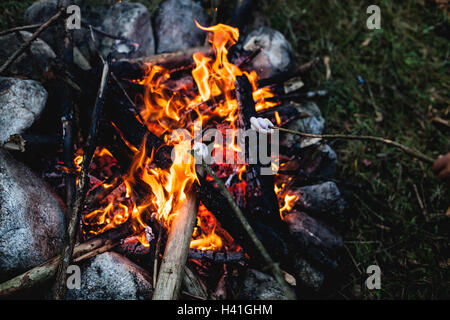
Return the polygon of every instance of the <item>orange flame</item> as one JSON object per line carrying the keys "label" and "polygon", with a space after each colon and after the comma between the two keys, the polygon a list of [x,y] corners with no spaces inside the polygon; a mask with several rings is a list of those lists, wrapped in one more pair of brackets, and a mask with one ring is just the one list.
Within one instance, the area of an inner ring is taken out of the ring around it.
{"label": "orange flame", "polygon": [[[155,219],[169,229],[174,216],[173,208],[186,198],[186,193],[197,179],[194,160],[190,153],[192,139],[198,127],[204,127],[211,118],[221,118],[228,128],[236,130],[236,121],[238,117],[238,104],[234,93],[236,77],[246,74],[252,85],[257,111],[272,107],[276,104],[264,100],[275,95],[267,88],[257,89],[258,76],[255,72],[246,73],[228,60],[228,49],[235,44],[239,37],[238,29],[222,24],[210,27],[202,27],[196,21],[197,27],[209,33],[209,39],[214,52],[214,58],[199,52],[193,55],[195,67],[192,71],[192,77],[197,89],[181,85],[174,91],[168,84],[171,79],[170,71],[159,65],[149,65],[146,77],[138,82],[145,87],[144,102],[140,114],[150,132],[160,137],[164,134],[164,141],[173,147],[173,163],[169,169],[163,170],[152,165],[152,157],[146,157],[145,142],[140,149],[132,149],[135,153],[135,159],[122,185],[110,194],[107,205],[84,215],[83,222],[91,228],[92,233],[102,232],[121,224],[130,219],[140,241],[145,245],[149,245],[144,232],[147,219]],[[205,250],[217,250],[223,247],[224,241],[216,232],[217,223],[213,215],[202,204],[198,211],[198,223],[190,247]],[[135,196],[134,186],[138,184],[148,186],[148,194]],[[246,166],[232,164],[232,168],[241,181]],[[233,142],[223,148],[229,148],[235,152],[239,151],[237,145]],[[214,103],[213,109],[206,102],[212,99]],[[105,151],[98,154],[111,155]],[[182,134],[176,130],[183,128]],[[140,200],[138,206],[136,198]],[[286,202],[286,207],[291,202]]]}

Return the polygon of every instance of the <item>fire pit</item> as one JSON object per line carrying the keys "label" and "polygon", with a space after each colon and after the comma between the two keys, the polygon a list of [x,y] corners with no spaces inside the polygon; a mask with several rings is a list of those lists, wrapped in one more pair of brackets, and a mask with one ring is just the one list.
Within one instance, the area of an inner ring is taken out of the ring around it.
{"label": "fire pit", "polygon": [[[81,299],[288,299],[324,294],[336,281],[344,266],[342,260],[343,240],[333,228],[347,205],[335,181],[336,153],[320,139],[304,138],[270,129],[270,124],[319,135],[324,130],[324,119],[318,106],[310,100],[326,91],[308,91],[302,80],[316,62],[316,58],[300,66],[293,66],[290,46],[281,33],[266,27],[242,32],[231,25],[209,23],[207,15],[199,5],[190,1],[169,0],[163,3],[153,26],[147,8],[137,3],[118,3],[104,12],[98,28],[82,19],[82,29],[71,32],[64,28],[65,8],[58,9],[55,1],[38,2],[27,10],[28,21],[41,25],[42,46],[52,53],[40,59],[35,43],[26,45],[30,35],[20,31],[25,36],[20,58],[2,68],[9,77],[0,78],[1,97],[0,116],[2,145],[0,175],[0,259],[1,273],[0,296]],[[67,267],[79,265],[81,278],[69,286]],[[18,79],[15,75],[36,79],[36,72],[45,86],[36,81]],[[36,67],[29,67],[25,58],[28,53]],[[10,34],[2,36],[16,44]]]}

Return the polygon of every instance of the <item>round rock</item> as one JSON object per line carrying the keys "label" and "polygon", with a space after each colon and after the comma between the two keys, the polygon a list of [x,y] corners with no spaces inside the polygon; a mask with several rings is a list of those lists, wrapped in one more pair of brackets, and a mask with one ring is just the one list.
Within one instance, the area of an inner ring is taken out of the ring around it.
{"label": "round rock", "polygon": [[62,241],[64,233],[64,214],[57,198],[42,180],[21,163],[17,162],[5,151],[0,149],[0,271],[0,281],[6,280],[46,261],[59,253],[62,248]]}
{"label": "round rock", "polygon": [[[36,66],[36,62],[43,71],[48,67],[50,63],[56,56],[51,47],[44,41],[38,38],[31,44],[30,48],[34,58],[32,60],[27,53],[24,53],[15,60],[7,70],[11,74],[38,80],[42,77]],[[3,63],[18,49],[19,49],[23,42],[19,39],[15,33],[0,36],[0,42],[2,45],[0,48],[0,62]],[[25,31],[21,31],[20,33],[25,41],[29,39],[32,35],[30,32]]]}
{"label": "round rock", "polygon": [[269,275],[253,269],[248,269],[246,273],[243,287],[239,295],[238,299],[245,300],[288,300],[284,293],[283,290],[279,284],[273,277]]}
{"label": "round rock", "polygon": [[251,62],[248,69],[255,70],[259,77],[262,79],[270,77],[278,73],[288,70],[292,63],[292,48],[290,44],[286,39],[282,33],[273,29],[266,27],[261,27],[254,30],[245,37],[243,44],[243,48],[248,51],[255,51],[261,49],[261,51]]}
{"label": "round rock", "polygon": [[201,26],[207,26],[208,20],[208,16],[200,4],[189,0],[169,0],[162,3],[159,10],[156,20],[157,53],[170,52],[187,49],[193,47],[199,46],[203,44],[207,33],[196,26],[195,19]]}
{"label": "round rock", "polygon": [[102,53],[106,56],[111,53],[116,58],[135,58],[154,55],[155,51],[155,44],[151,19],[150,13],[145,6],[139,3],[119,2],[112,6],[108,12],[101,26],[102,30],[110,34],[121,36],[139,43],[138,47],[132,44],[106,37],[102,40]]}
{"label": "round rock", "polygon": [[46,103],[48,94],[41,84],[33,80],[25,80],[14,78],[10,78],[0,77],[0,146],[13,134],[19,134],[32,125],[44,108]]}
{"label": "round rock", "polygon": [[67,293],[67,299],[72,300],[150,300],[153,292],[150,275],[146,271],[118,253],[112,252],[106,252],[88,260],[81,265],[81,278],[80,289],[70,289]]}

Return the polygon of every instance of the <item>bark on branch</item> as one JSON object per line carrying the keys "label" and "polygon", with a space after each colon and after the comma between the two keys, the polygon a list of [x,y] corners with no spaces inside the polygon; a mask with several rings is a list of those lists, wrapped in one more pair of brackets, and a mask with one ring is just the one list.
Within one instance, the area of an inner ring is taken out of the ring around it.
{"label": "bark on branch", "polygon": [[399,149],[411,156],[419,159],[430,164],[434,163],[434,159],[425,155],[418,151],[394,141],[380,137],[373,136],[359,135],[332,134],[310,134],[292,130],[279,127],[273,125],[273,128],[288,133],[310,138],[331,139],[361,140],[379,142]]}
{"label": "bark on branch", "polygon": [[178,298],[183,277],[184,269],[188,255],[190,242],[192,237],[193,230],[195,223],[198,205],[196,191],[193,187],[187,194],[186,200],[179,204],[176,213],[177,215],[171,226],[164,255],[160,269],[157,282],[152,300],[174,300]]}
{"label": "bark on branch", "polygon": [[88,170],[96,148],[96,142],[95,142],[99,117],[103,103],[107,83],[109,76],[109,65],[105,62],[100,85],[95,105],[92,113],[91,128],[84,152],[82,168],[77,187],[75,201],[73,205],[69,210],[70,214],[68,216],[69,220],[66,232],[61,262],[57,273],[56,284],[53,299],[60,300],[65,298],[66,289],[66,284],[65,284],[67,275],[66,270],[69,265],[75,243],[75,239],[79,224],[81,213],[84,206],[87,191],[89,184]]}

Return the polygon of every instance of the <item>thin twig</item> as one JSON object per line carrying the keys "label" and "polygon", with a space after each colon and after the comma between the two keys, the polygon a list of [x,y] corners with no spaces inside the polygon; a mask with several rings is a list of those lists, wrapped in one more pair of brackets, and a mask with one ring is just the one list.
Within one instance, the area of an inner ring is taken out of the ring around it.
{"label": "thin twig", "polygon": [[[43,73],[42,67],[41,66],[36,58],[33,53],[30,46],[26,50],[26,52],[28,56],[32,61],[38,73],[40,77]],[[22,44],[26,42],[26,41],[20,31],[15,31],[16,36],[20,43]]]}
{"label": "thin twig", "polygon": [[138,43],[132,39],[128,39],[128,38],[116,35],[113,35],[101,30],[96,28],[84,21],[81,21],[81,23],[82,27],[92,30],[92,31],[101,35],[112,39],[117,40],[123,41],[129,43]]}
{"label": "thin twig", "polygon": [[26,31],[35,29],[40,27],[42,24],[38,23],[40,24],[36,24],[23,26],[16,27],[2,31],[0,31],[0,36],[3,36],[8,34],[13,33],[17,31]]}
{"label": "thin twig", "polygon": [[[124,41],[130,43],[137,43],[133,39],[129,39],[125,37],[110,34],[104,31],[97,28],[93,27],[88,23],[84,21],[81,21],[81,26],[84,28],[88,29],[92,28],[94,32],[106,37],[116,40],[119,40]],[[42,26],[44,24],[39,23],[30,25],[16,27],[12,28],[2,31],[0,31],[0,36],[2,36],[18,31],[27,31],[31,30],[36,29]]]}
{"label": "thin twig", "polygon": [[158,237],[156,244],[155,251],[154,263],[153,270],[153,287],[156,287],[157,280],[158,274],[158,264],[160,251],[161,247],[162,239],[162,235],[164,231],[164,228],[162,224],[159,232]]}
{"label": "thin twig", "polygon": [[109,64],[105,62],[102,75],[101,81],[94,108],[92,112],[91,125],[90,133],[85,146],[82,167],[77,187],[75,201],[73,207],[70,208],[69,221],[64,241],[64,246],[61,261],[58,270],[56,280],[56,285],[53,298],[57,300],[61,300],[65,298],[66,289],[66,270],[69,265],[75,243],[75,237],[78,229],[81,212],[84,206],[87,190],[88,192],[89,181],[88,172],[96,147],[96,143],[95,142],[99,117],[103,103],[105,91],[109,76]]}
{"label": "thin twig", "polygon": [[111,76],[112,78],[121,90],[124,95],[130,104],[133,108],[133,110],[143,125],[145,122],[140,113],[136,105],[127,92],[116,76],[113,72],[111,72]]}
{"label": "thin twig", "polygon": [[32,43],[33,41],[37,39],[40,34],[59,19],[62,15],[64,10],[60,10],[46,22],[40,26],[26,42],[22,44],[22,46],[13,53],[8,59],[0,68],[0,74],[3,74],[18,57],[23,54]]}
{"label": "thin twig", "polygon": [[430,164],[434,163],[434,159],[431,158],[418,151],[396,142],[391,140],[380,137],[373,136],[357,135],[331,134],[311,134],[283,128],[275,126],[273,126],[272,129],[277,129],[284,132],[310,138],[333,139],[361,140],[372,141],[383,143],[400,149],[407,154]]}
{"label": "thin twig", "polygon": [[220,179],[215,173],[206,163],[202,162],[203,167],[209,175],[213,178],[227,200],[230,205],[252,241],[268,265],[272,272],[276,280],[280,285],[288,299],[292,300],[296,299],[295,293],[293,291],[286,282],[283,274],[278,264],[274,262],[265,248],[248,222],[244,215],[224,184]]}

